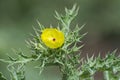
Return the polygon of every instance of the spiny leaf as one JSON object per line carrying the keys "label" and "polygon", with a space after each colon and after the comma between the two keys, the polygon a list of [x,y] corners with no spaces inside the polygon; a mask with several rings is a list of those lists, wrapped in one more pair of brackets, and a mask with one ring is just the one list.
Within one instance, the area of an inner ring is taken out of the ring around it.
{"label": "spiny leaf", "polygon": [[7,80],[2,74],[0,71],[0,80]]}

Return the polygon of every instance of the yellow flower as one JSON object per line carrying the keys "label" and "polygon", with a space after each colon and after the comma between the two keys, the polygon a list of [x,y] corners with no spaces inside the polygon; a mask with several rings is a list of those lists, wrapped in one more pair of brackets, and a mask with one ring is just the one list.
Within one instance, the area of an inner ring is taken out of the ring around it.
{"label": "yellow flower", "polygon": [[62,46],[64,42],[64,34],[60,31],[54,28],[47,28],[43,30],[41,35],[41,39],[46,46],[53,49],[58,48]]}

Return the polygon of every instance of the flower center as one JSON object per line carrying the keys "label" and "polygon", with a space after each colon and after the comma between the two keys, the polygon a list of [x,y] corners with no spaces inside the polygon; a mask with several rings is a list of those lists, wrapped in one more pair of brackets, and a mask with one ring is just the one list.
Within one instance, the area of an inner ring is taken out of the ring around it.
{"label": "flower center", "polygon": [[54,39],[53,37],[53,41],[56,41],[55,37]]}

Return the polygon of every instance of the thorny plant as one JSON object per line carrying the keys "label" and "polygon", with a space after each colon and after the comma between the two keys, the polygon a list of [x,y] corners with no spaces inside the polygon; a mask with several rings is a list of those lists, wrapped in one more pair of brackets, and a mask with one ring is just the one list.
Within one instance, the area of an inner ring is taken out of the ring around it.
{"label": "thorny plant", "polygon": [[[110,52],[107,54],[105,58],[101,58],[100,55],[97,57],[92,56],[91,58],[87,57],[87,59],[81,59],[80,55],[80,51],[83,46],[84,45],[78,46],[76,45],[80,43],[81,43],[81,39],[87,34],[80,34],[81,29],[85,26],[83,25],[80,27],[79,28],[77,24],[72,30],[70,27],[71,21],[77,16],[79,8],[75,7],[77,6],[75,4],[72,9],[69,9],[65,8],[65,15],[62,15],[57,12],[55,12],[56,14],[55,16],[58,21],[59,19],[59,25],[55,28],[54,29],[51,25],[49,29],[45,27],[38,22],[39,26],[39,29],[34,29],[36,34],[33,38],[32,40],[27,41],[27,43],[32,52],[31,56],[27,56],[23,54],[23,52],[16,53],[18,57],[16,58],[9,56],[8,55],[9,59],[10,60],[0,59],[0,61],[7,63],[9,63],[8,64],[7,68],[10,73],[10,79],[7,79],[10,80],[26,80],[25,73],[25,68],[27,63],[34,62],[39,62],[39,66],[36,67],[39,69],[40,75],[46,66],[58,66],[62,74],[62,80],[94,80],[94,77],[95,73],[100,71],[103,72],[104,78],[104,80],[120,80],[120,54],[119,56],[115,56],[116,50],[110,53]],[[0,72],[0,80],[7,80],[2,74]]]}

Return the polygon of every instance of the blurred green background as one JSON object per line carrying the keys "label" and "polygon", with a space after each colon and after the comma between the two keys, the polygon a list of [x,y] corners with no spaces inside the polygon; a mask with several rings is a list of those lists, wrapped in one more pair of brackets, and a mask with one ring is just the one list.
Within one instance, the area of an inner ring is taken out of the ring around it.
{"label": "blurred green background", "polygon": [[[0,0],[0,58],[6,58],[7,60],[6,54],[13,54],[12,49],[12,48],[17,49],[22,49],[25,54],[30,54],[30,50],[26,47],[25,39],[26,40],[31,37],[30,36],[29,34],[34,32],[33,31],[32,26],[38,27],[36,20],[39,20],[43,25],[48,26],[51,24],[56,27],[57,23],[57,22],[55,18],[54,19],[54,14],[55,10],[59,12],[60,13],[64,13],[64,8],[66,7],[70,8],[76,3],[80,8],[79,13],[74,22],[75,23],[79,24],[80,26],[85,23],[86,23],[86,25],[83,30],[82,33],[84,32],[88,32],[88,35],[82,40],[85,45],[83,49],[82,56],[86,56],[86,54],[92,55],[94,52],[96,56],[100,51],[103,56],[107,51],[111,51],[117,48],[119,53],[120,47],[120,0]],[[35,63],[33,63],[27,65],[27,80],[61,80],[61,75],[57,67],[52,67],[46,68],[42,75],[37,78],[38,76],[38,70],[33,68],[33,67]],[[6,65],[1,62],[0,63],[0,71],[7,74],[5,76],[9,77],[6,69]]]}

